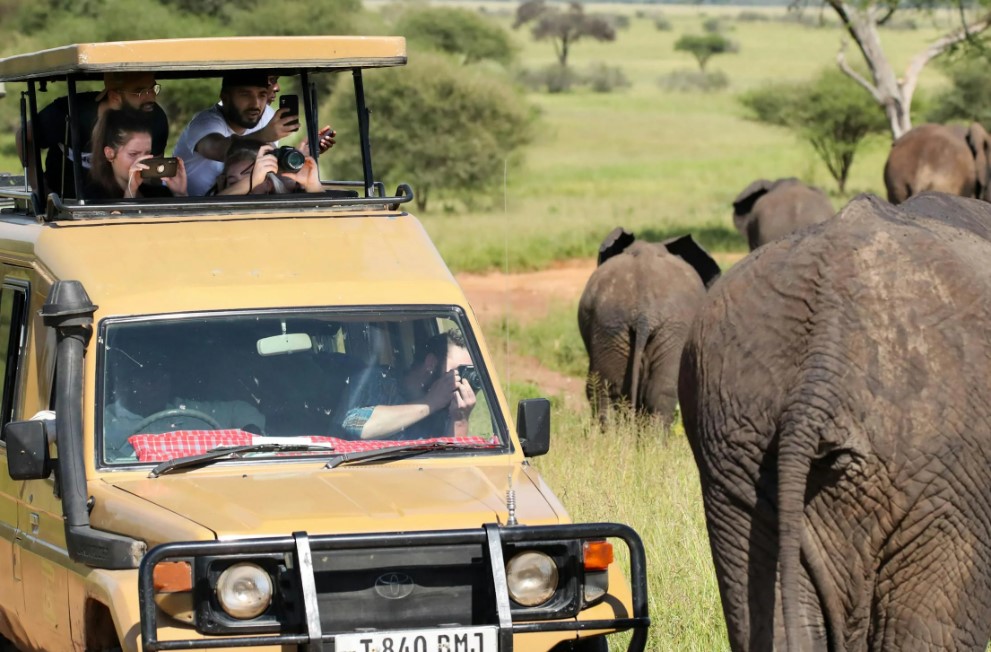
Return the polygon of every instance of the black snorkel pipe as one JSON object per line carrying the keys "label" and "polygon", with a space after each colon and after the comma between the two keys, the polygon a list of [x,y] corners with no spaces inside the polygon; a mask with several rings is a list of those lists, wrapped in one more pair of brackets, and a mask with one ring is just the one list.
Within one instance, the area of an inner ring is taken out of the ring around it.
{"label": "black snorkel pipe", "polygon": [[56,414],[57,470],[62,499],[67,547],[71,559],[92,567],[111,569],[137,568],[146,550],[146,544],[136,539],[91,529],[83,449],[82,406],[83,366],[86,347],[93,333],[93,317],[95,309],[80,281],[56,281],[52,287],[40,312],[46,327],[54,328],[57,336],[56,377]]}

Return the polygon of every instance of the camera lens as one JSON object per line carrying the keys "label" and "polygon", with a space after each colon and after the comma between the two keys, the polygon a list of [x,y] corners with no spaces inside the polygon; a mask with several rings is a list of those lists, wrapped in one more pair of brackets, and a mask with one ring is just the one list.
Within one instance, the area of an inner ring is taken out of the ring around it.
{"label": "camera lens", "polygon": [[287,172],[295,172],[300,170],[303,166],[305,162],[305,155],[294,147],[288,146],[283,146],[278,149],[277,155],[278,163],[280,171]]}

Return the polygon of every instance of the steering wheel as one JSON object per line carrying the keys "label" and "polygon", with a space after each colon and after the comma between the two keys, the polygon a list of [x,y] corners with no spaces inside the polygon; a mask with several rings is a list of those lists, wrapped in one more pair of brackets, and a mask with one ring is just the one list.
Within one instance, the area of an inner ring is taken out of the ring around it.
{"label": "steering wheel", "polygon": [[133,434],[138,434],[149,425],[159,420],[170,417],[179,416],[191,417],[205,423],[215,429],[222,429],[220,423],[212,416],[204,412],[196,410],[177,408],[170,408],[153,413],[144,419],[136,426]]}

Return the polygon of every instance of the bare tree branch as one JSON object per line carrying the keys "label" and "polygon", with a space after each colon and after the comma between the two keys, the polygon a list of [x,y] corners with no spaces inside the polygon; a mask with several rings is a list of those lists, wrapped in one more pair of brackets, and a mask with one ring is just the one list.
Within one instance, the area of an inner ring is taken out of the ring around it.
{"label": "bare tree branch", "polygon": [[875,85],[870,82],[850,67],[846,60],[845,53],[848,42],[845,38],[842,39],[840,48],[836,56],[836,60],[840,70],[868,91],[879,104],[884,104],[884,99],[882,95]]}

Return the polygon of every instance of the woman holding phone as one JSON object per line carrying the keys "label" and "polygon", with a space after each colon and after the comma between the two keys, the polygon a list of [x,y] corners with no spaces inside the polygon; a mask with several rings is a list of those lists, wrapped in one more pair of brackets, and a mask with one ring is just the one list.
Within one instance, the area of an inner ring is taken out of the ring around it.
{"label": "woman holding phone", "polygon": [[94,129],[90,181],[84,191],[87,198],[137,198],[187,196],[187,182],[184,162],[179,158],[156,158],[152,156],[152,125],[141,113],[124,109],[120,110],[108,109],[100,116]]}

